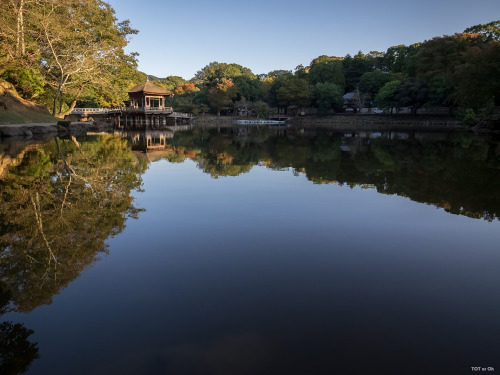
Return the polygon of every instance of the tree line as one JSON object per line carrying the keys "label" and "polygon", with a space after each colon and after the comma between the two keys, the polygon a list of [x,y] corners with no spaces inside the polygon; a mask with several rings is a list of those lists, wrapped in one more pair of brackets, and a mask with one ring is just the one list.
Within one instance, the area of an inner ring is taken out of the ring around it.
{"label": "tree line", "polygon": [[[293,70],[275,70],[262,74],[255,74],[250,69],[235,63],[211,62],[196,73],[190,80],[175,75],[165,78],[149,77],[158,85],[175,93],[170,103],[176,110],[190,113],[249,114],[259,117],[270,115],[274,108],[297,113],[305,108],[315,108],[320,115],[345,108],[344,93],[351,93],[351,106],[355,108],[368,107],[390,108],[409,107],[414,114],[421,107],[446,107],[455,113],[459,108],[464,121],[473,123],[479,116],[491,113],[494,106],[500,104],[500,20],[488,23],[472,26],[457,34],[438,37],[419,43],[389,47],[385,52],[373,51],[340,57],[323,55],[312,60],[307,66],[299,65]],[[128,20],[119,22],[111,5],[101,0],[0,0],[0,7],[0,77],[14,84],[24,98],[39,101],[49,107],[54,115],[69,111],[75,106],[115,107],[126,105],[128,91],[133,85],[146,81],[146,75],[137,70],[137,54],[123,52],[130,36],[137,33]]]}
{"label": "tree line", "polygon": [[389,47],[385,52],[372,51],[366,54],[359,52],[355,56],[347,55],[343,57],[322,55],[312,60],[308,66],[299,65],[293,70],[275,70],[265,74],[256,75],[249,69],[237,64],[212,62],[197,72],[194,78],[187,80],[177,76],[158,79],[155,83],[174,92],[173,104],[177,109],[197,113],[206,112],[236,114],[238,110],[250,108],[255,116],[267,116],[273,108],[291,109],[297,112],[308,107],[316,108],[319,114],[326,114],[333,110],[339,110],[346,106],[344,94],[351,93],[351,105],[356,108],[367,107],[392,108],[409,107],[414,115],[419,108],[447,107],[453,113],[460,109],[460,114],[466,121],[475,122],[477,116],[491,113],[494,106],[500,106],[500,21],[494,21],[487,24],[473,26],[455,35],[438,37],[419,43]]}

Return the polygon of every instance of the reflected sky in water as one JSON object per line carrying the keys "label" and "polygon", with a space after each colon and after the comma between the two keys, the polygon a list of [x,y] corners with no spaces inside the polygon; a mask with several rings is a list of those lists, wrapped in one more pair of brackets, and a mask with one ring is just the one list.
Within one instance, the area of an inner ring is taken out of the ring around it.
{"label": "reflected sky in water", "polygon": [[[107,240],[108,253],[52,298],[52,304],[39,306],[29,313],[6,313],[2,319],[23,323],[35,332],[31,338],[39,344],[40,358],[33,363],[29,374],[279,374],[364,374],[368,373],[407,374],[467,374],[472,366],[499,367],[500,327],[500,279],[499,222],[451,214],[433,205],[423,204],[404,196],[377,193],[376,188],[364,189],[360,185],[314,184],[305,172],[294,173],[294,166],[277,170],[258,163],[241,175],[215,178],[201,170],[199,159],[186,159],[178,164],[162,159],[151,163],[141,176],[143,192],[132,191],[135,207],[142,209],[137,220],[127,220],[124,230]],[[202,154],[211,150],[201,147]]]}

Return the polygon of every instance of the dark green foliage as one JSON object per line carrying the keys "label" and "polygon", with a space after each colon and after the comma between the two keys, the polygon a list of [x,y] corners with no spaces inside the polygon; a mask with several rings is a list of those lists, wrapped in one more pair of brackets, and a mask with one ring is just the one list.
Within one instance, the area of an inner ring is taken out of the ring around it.
{"label": "dark green foliage", "polygon": [[236,87],[237,97],[238,100],[242,100],[242,98],[252,102],[262,100],[262,82],[257,78],[252,78],[248,76],[239,76],[234,79],[233,83],[234,83]]}
{"label": "dark green foliage", "polygon": [[389,48],[386,52],[384,56],[384,62],[385,68],[388,72],[395,73],[402,73],[408,76],[414,77],[416,73],[417,56],[422,45],[421,43],[417,43],[409,46],[403,45],[394,46]]}
{"label": "dark green foliage", "polygon": [[314,62],[312,65],[307,76],[308,84],[315,85],[318,83],[326,83],[326,82],[335,84],[339,86],[344,90],[345,88],[345,79],[344,75],[342,61],[335,59],[326,60],[318,58],[318,62]]}
{"label": "dark green foliage", "polygon": [[375,98],[375,103],[378,107],[385,108],[391,107],[391,108],[397,104],[395,98],[401,86],[401,81],[396,80],[388,82],[382,87],[378,93]]}
{"label": "dark green foliage", "polygon": [[303,107],[309,104],[311,99],[311,95],[308,84],[306,80],[292,76],[289,78],[284,80],[281,86],[277,91],[276,98],[277,96],[277,101],[280,106],[294,106]]}
{"label": "dark green foliage", "polygon": [[294,75],[299,78],[307,79],[307,75],[309,70],[309,67],[305,67],[301,64],[295,68],[295,70]]}
{"label": "dark green foliage", "polygon": [[169,91],[173,92],[176,88],[183,85],[187,83],[187,81],[181,77],[179,76],[167,76],[169,77],[163,79],[159,79],[153,83],[157,85],[164,88]]}
{"label": "dark green foliage", "polygon": [[455,86],[451,80],[447,78],[443,75],[436,75],[429,81],[428,88],[429,88],[428,95],[428,100],[427,104],[430,106],[449,106],[453,105],[453,95],[455,91]]}
{"label": "dark green foliage", "polygon": [[291,75],[292,77],[292,72],[288,70],[273,70],[267,74],[267,77],[286,78],[285,79],[290,77]]}
{"label": "dark green foliage", "polygon": [[359,86],[362,75],[368,72],[373,71],[374,67],[374,63],[373,58],[369,55],[365,55],[360,51],[353,57],[349,56],[351,55],[346,55],[342,61],[344,71],[345,79],[345,88],[346,92],[350,92],[355,90],[355,88]]}
{"label": "dark green foliage", "polygon": [[17,375],[26,372],[30,367],[33,361],[39,358],[38,345],[29,341],[29,338],[35,331],[25,328],[23,324],[7,322],[0,323],[0,373],[4,375]]}
{"label": "dark green foliage", "polygon": [[490,41],[495,40],[500,41],[500,20],[496,20],[486,24],[481,24],[472,26],[464,30],[465,33],[480,33],[484,41]]}
{"label": "dark green foliage", "polygon": [[413,78],[409,78],[402,82],[397,94],[395,95],[394,99],[397,103],[399,107],[410,107],[414,115],[417,109],[421,108],[428,100],[428,89],[427,85],[425,81],[419,80]]}
{"label": "dark green foliage", "polygon": [[389,75],[377,69],[377,70],[371,72],[367,72],[363,74],[360,78],[359,83],[359,90],[364,93],[369,93],[373,98],[380,90],[390,79]]}
{"label": "dark green foliage", "polygon": [[259,101],[255,103],[253,107],[253,113],[258,117],[266,117],[270,115],[271,115],[272,112],[271,109],[268,104],[262,101]]}
{"label": "dark green foliage", "polygon": [[473,109],[469,108],[468,108],[463,111],[464,112],[460,111],[459,113],[459,117],[464,124],[469,126],[473,126],[477,124],[478,120],[478,118],[476,114]]}
{"label": "dark green foliage", "polygon": [[441,75],[451,79],[457,68],[464,63],[464,56],[468,50],[480,41],[468,34],[456,34],[451,36],[437,37],[423,43],[420,48],[417,58],[417,77],[429,80],[437,75]]}
{"label": "dark green foliage", "polygon": [[484,107],[490,101],[494,101],[496,105],[500,105],[500,42],[495,40],[485,43],[479,43],[469,48],[464,55],[463,64],[457,67],[453,76],[456,88],[456,92],[455,97],[457,102],[464,107],[471,107],[477,109]]}
{"label": "dark green foliage", "polygon": [[45,81],[43,76],[38,69],[12,69],[4,72],[1,77],[2,78],[13,84],[17,91],[23,98],[28,99],[33,99],[37,97],[44,92]]}
{"label": "dark green foliage", "polygon": [[313,95],[315,103],[318,109],[318,113],[322,115],[327,114],[330,109],[340,109],[343,105],[343,91],[341,87],[333,83],[317,83],[313,89]]}
{"label": "dark green foliage", "polygon": [[209,87],[214,87],[217,83],[221,83],[226,80],[230,80],[233,81],[236,77],[243,76],[251,79],[255,79],[256,77],[251,71],[251,70],[240,65],[232,63],[233,64],[222,63],[216,62],[212,62],[206,66],[202,69],[196,73],[195,78],[201,82],[205,85]]}

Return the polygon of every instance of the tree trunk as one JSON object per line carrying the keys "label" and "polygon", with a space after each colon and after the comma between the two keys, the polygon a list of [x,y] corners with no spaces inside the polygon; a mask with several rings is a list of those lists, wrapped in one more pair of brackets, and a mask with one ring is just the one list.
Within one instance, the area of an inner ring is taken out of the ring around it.
{"label": "tree trunk", "polygon": [[20,15],[21,13],[19,9],[15,9],[17,12],[17,27],[16,31],[17,35],[16,48],[15,52],[16,56],[19,56],[20,54],[21,34],[21,19]]}
{"label": "tree trunk", "polygon": [[24,0],[20,0],[20,9],[19,9],[21,25],[21,31],[20,29],[21,35],[21,56],[24,56],[26,52],[25,44],[24,29],[24,20],[23,16],[24,10]]}
{"label": "tree trunk", "polygon": [[64,74],[62,74],[61,77],[61,79],[57,90],[56,91],[54,98],[53,107],[52,116],[56,116],[57,112],[57,109],[58,99],[64,85],[68,78],[69,77],[64,78]]}
{"label": "tree trunk", "polygon": [[21,0],[21,11],[20,9],[21,15],[21,54],[22,56],[26,55],[26,44],[24,38],[24,0]]}
{"label": "tree trunk", "polygon": [[58,98],[61,91],[62,83],[63,82],[61,82],[55,94],[53,104],[52,116],[56,116],[57,112],[57,110]]}
{"label": "tree trunk", "polygon": [[16,57],[23,56],[25,53],[24,26],[23,14],[24,10],[24,0],[20,0],[18,8],[15,5],[13,1],[14,9],[17,13],[17,25],[16,33],[17,31],[16,50]]}
{"label": "tree trunk", "polygon": [[72,103],[68,110],[62,113],[60,113],[60,116],[64,117],[68,115],[73,111],[76,106],[76,105],[78,98],[75,98]]}

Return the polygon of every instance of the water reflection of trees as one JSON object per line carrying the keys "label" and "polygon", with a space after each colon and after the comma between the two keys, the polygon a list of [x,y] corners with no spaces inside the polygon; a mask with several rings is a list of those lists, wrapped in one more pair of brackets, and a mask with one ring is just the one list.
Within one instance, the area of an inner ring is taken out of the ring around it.
{"label": "water reflection of trees", "polygon": [[[29,338],[35,331],[28,329],[22,323],[14,323],[9,321],[0,322],[0,373],[6,375],[14,375],[21,374],[27,371],[35,359],[39,359],[38,344],[30,341]],[[11,294],[9,290],[4,290],[0,285],[0,316],[8,311],[11,298]]]}
{"label": "water reflection of trees", "polygon": [[0,184],[0,275],[3,288],[10,293],[13,304],[18,311],[30,311],[42,304],[50,304],[52,296],[74,279],[107,251],[106,239],[121,232],[128,217],[136,218],[140,210],[134,206],[130,191],[141,188],[141,175],[147,167],[146,161],[135,158],[126,140],[107,135],[87,138],[82,141],[55,139],[44,145],[24,153],[20,163],[3,174]]}
{"label": "water reflection of trees", "polygon": [[323,131],[315,131],[308,134],[293,129],[277,130],[220,128],[208,130],[196,129],[189,132],[177,133],[169,145],[173,154],[180,155],[174,150],[198,150],[193,157],[202,170],[214,177],[233,176],[246,172],[259,163],[274,169],[293,168],[295,173],[304,173],[308,179],[315,183],[332,183],[375,188],[379,193],[403,195],[415,201],[436,205],[451,213],[490,220],[500,217],[500,198],[497,193],[500,187],[500,158],[499,147],[467,132],[423,134],[417,133],[382,133],[348,134],[348,137]]}
{"label": "water reflection of trees", "polygon": [[33,330],[25,328],[23,324],[8,322],[2,322],[0,325],[0,373],[4,375],[14,375],[21,374],[27,371],[31,365],[33,361],[39,358],[38,347],[37,343],[32,343],[28,338],[34,333]]}

